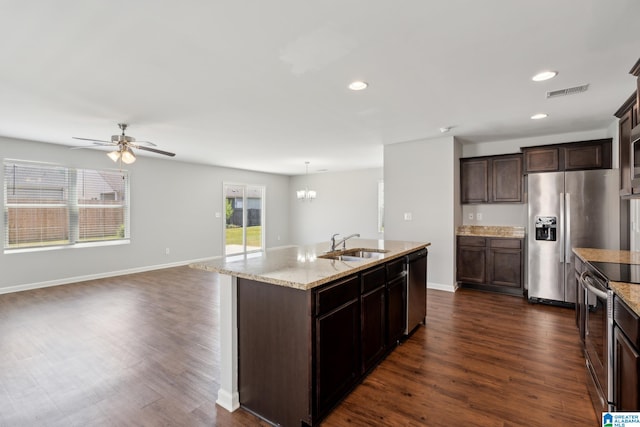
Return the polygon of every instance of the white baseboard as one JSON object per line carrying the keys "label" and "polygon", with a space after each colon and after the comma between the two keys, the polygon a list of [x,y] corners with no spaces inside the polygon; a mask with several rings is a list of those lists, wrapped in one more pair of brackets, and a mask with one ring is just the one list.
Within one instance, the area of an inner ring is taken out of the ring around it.
{"label": "white baseboard", "polygon": [[442,284],[438,283],[430,282],[427,284],[427,288],[430,289],[440,290],[450,292],[455,292],[457,288],[457,283],[453,285]]}
{"label": "white baseboard", "polygon": [[219,256],[214,257],[204,258],[157,265],[147,266],[115,271],[100,273],[88,275],[71,277],[41,282],[5,287],[0,287],[0,294],[6,294],[16,292],[63,285],[105,278],[113,277],[162,269],[187,265],[194,263],[210,261],[221,257]]}

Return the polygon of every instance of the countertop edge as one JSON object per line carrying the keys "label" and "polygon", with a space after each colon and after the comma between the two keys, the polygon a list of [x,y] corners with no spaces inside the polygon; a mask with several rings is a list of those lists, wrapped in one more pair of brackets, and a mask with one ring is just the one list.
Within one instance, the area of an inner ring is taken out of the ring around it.
{"label": "countertop edge", "polygon": [[[624,250],[596,249],[594,248],[573,248],[573,253],[583,261],[587,263],[592,262],[607,262],[633,264],[640,264],[640,252]],[[640,285],[631,283],[610,281],[608,286],[613,290],[614,294],[627,304],[636,314],[640,316],[640,295],[636,298],[632,297],[632,293],[637,293],[632,291],[634,288],[640,290]]]}
{"label": "countertop edge", "polygon": [[[250,280],[257,281],[273,285],[297,289],[307,291],[317,287],[351,275],[359,272],[388,262],[425,248],[431,246],[430,242],[423,243],[411,242],[417,244],[411,248],[399,251],[383,258],[359,261],[352,268],[342,271],[336,273],[308,283],[302,283],[268,277],[257,274],[246,273],[235,270],[228,269],[223,265],[212,265],[205,262],[198,262],[189,264],[189,267]],[[335,262],[334,260],[326,259],[317,259],[316,262]]]}

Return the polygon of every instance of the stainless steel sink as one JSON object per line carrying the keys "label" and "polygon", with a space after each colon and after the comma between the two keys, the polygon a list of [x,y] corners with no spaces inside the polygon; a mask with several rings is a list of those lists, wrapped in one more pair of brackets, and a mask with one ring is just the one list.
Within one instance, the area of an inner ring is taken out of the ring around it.
{"label": "stainless steel sink", "polygon": [[384,257],[384,253],[388,252],[388,250],[360,248],[350,249],[339,251],[329,253],[324,255],[320,255],[319,258],[330,259],[344,261],[363,261],[369,259],[381,259]]}

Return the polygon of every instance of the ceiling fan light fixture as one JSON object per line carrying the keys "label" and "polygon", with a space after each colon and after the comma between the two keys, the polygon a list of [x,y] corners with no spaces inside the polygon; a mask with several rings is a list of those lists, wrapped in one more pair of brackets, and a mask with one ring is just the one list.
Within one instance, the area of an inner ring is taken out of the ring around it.
{"label": "ceiling fan light fixture", "polygon": [[120,151],[116,151],[118,150],[107,153],[107,155],[112,161],[117,162],[120,158]]}
{"label": "ceiling fan light fixture", "polygon": [[122,150],[121,157],[122,161],[126,164],[131,164],[135,162],[136,161],[136,157],[133,152],[129,147],[127,147]]}

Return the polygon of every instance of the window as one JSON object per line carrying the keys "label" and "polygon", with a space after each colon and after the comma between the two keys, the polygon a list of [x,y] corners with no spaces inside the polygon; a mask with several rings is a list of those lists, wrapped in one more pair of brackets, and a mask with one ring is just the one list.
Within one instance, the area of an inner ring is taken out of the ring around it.
{"label": "window", "polygon": [[127,241],[129,237],[129,179],[126,171],[112,171],[68,168],[53,165],[5,160],[4,165],[4,249],[9,251],[20,249],[78,245],[99,242]]}

